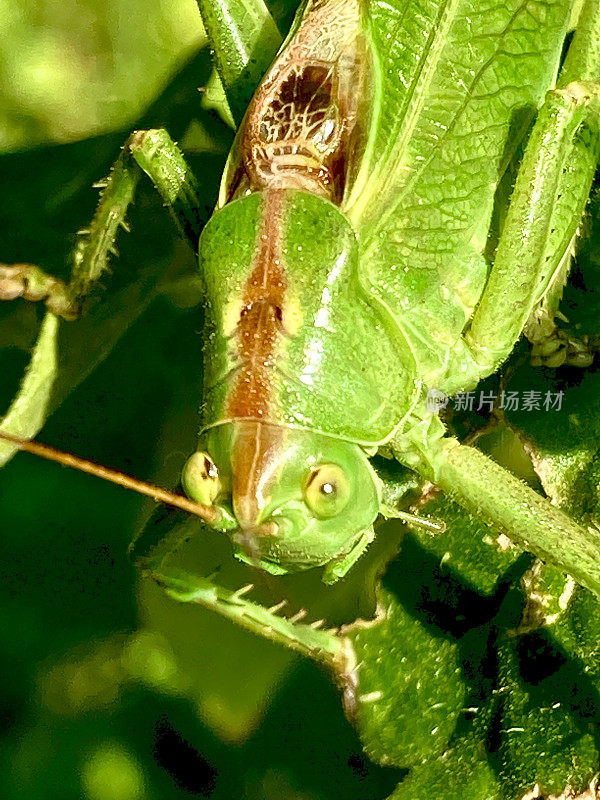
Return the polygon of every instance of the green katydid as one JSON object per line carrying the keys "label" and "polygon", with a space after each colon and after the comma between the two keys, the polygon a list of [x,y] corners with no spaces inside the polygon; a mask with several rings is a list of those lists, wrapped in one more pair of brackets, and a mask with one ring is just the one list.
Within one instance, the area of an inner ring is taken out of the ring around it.
{"label": "green katydid", "polygon": [[[445,435],[444,425],[425,405],[429,389],[451,394],[470,389],[500,366],[541,304],[555,310],[598,158],[598,99],[600,11],[596,2],[584,3],[565,64],[556,78],[573,2],[538,5],[512,1],[501,8],[458,0],[366,4],[355,0],[325,0],[305,3],[288,38],[243,115],[244,91],[266,64],[253,62],[251,52],[269,53],[277,38],[269,16],[230,4],[228,29],[215,3],[199,4],[239,131],[222,182],[218,208],[200,236],[199,255],[207,309],[205,337],[206,381],[199,448],[185,466],[181,480],[195,512],[232,537],[239,557],[276,574],[322,565],[328,583],[344,576],[374,537],[373,523],[381,509],[388,514],[387,488],[369,460],[379,449],[435,483],[525,547],[564,568],[586,587],[600,594],[600,540],[482,454]],[[198,235],[196,186],[182,155],[164,130],[134,133],[111,176],[71,283],[65,287],[33,268],[3,268],[3,298],[45,299],[51,312],[73,317],[101,270],[133,192],[139,166],[151,177],[194,247]],[[506,166],[529,132],[534,109],[538,109],[491,268],[484,256],[496,190]],[[159,544],[142,539],[136,548],[141,561],[178,597],[197,597],[203,587],[194,576],[171,578],[160,570],[171,537]],[[536,342],[538,352],[555,351],[554,329]],[[228,604],[217,589],[209,589],[205,602],[222,610]],[[575,341],[564,351],[573,362],[587,358]],[[256,611],[256,625],[273,626],[272,616]],[[5,433],[17,432],[8,413]]]}

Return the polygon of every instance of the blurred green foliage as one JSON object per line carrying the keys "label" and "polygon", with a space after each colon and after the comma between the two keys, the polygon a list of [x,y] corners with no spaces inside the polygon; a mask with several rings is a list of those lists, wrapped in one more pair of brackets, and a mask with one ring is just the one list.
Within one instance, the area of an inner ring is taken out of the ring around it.
{"label": "blurred green foliage", "polygon": [[203,40],[203,32],[195,4],[184,0],[157,0],[153,4],[143,0],[112,0],[102,3],[97,0],[67,0],[44,2],[29,0],[1,0],[0,5],[0,151],[11,151],[49,142],[70,142],[109,131],[132,123],[166,83],[176,67],[182,64]]}

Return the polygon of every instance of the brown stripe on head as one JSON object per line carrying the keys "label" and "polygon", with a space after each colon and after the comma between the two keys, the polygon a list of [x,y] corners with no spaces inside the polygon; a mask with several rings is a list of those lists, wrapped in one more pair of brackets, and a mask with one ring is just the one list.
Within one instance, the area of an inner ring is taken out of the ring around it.
{"label": "brown stripe on head", "polygon": [[268,504],[270,491],[277,478],[277,468],[281,461],[281,454],[285,436],[285,429],[279,426],[243,419],[236,424],[236,434],[232,456],[232,501],[234,513],[242,529],[250,531],[255,535],[270,535],[274,532],[268,524],[262,526],[259,522],[262,510]]}
{"label": "brown stripe on head", "polygon": [[[279,459],[284,433],[281,426],[259,422],[270,418],[275,405],[274,364],[286,334],[282,325],[283,311],[288,286],[282,256],[282,233],[285,192],[280,190],[265,191],[261,225],[257,241],[256,255],[253,267],[244,289],[241,307],[234,335],[237,359],[240,365],[226,408],[226,416],[239,420],[232,455],[233,485],[232,489],[234,512],[242,528],[255,528]],[[266,529],[255,533],[268,533]]]}
{"label": "brown stripe on head", "polygon": [[262,213],[262,222],[258,237],[254,266],[244,289],[241,309],[234,334],[237,360],[240,367],[227,404],[226,415],[233,418],[267,419],[273,403],[272,365],[276,359],[284,334],[282,320],[287,284],[282,256],[282,232],[285,191],[275,190],[265,192]]}

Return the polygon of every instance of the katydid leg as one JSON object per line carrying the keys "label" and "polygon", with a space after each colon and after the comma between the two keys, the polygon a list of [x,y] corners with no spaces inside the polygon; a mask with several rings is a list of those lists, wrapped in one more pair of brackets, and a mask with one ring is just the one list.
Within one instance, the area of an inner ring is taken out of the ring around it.
{"label": "katydid leg", "polygon": [[600,532],[593,527],[584,528],[512,474],[473,447],[462,445],[455,439],[439,439],[425,455],[430,479],[474,515],[484,518],[497,529],[507,534],[511,540],[546,561],[555,564],[570,574],[583,586],[600,596]]}
{"label": "katydid leg", "polygon": [[208,577],[202,577],[183,571],[165,568],[158,573],[149,573],[167,593],[171,597],[179,602],[196,603],[220,614],[256,634],[320,661],[331,667],[338,667],[343,660],[343,640],[327,630],[321,630],[281,616],[276,613],[277,609],[269,609],[262,605],[248,600],[244,595],[252,589],[251,583],[237,591],[228,589],[215,583]]}
{"label": "katydid leg", "polygon": [[107,268],[109,255],[116,253],[115,244],[119,228],[127,229],[126,216],[128,208],[133,199],[141,169],[149,176],[175,220],[182,234],[196,252],[201,228],[197,184],[180,151],[163,129],[136,132],[131,135],[106,180],[102,182],[102,194],[90,228],[82,232],[73,253],[72,277],[67,284],[47,274],[37,266],[28,264],[0,265],[0,299],[9,300],[20,296],[32,301],[43,300],[50,311],[67,319],[73,319],[79,316],[83,302]]}
{"label": "katydid leg", "polygon": [[558,317],[568,322],[560,313],[559,306],[569,271],[572,253],[568,250],[544,297],[530,315],[523,332],[532,345],[530,363],[534,366],[544,366],[555,368],[565,365],[585,368],[593,363],[596,346],[586,337],[578,338],[567,329],[559,328],[557,324]]}
{"label": "katydid leg", "polygon": [[531,134],[519,173],[489,279],[465,337],[484,375],[491,374],[509,354],[536,305],[540,302],[564,260],[568,255],[586,204],[600,148],[600,89],[596,83],[571,83],[565,88],[549,92]]}
{"label": "katydid leg", "polygon": [[213,582],[212,576],[203,576],[169,566],[168,557],[190,537],[202,535],[203,523],[178,510],[161,505],[130,548],[130,556],[145,575],[153,579],[174,599],[180,602],[196,603],[216,612],[255,633],[320,661],[340,672],[346,671],[343,640],[330,631],[318,629],[320,625],[300,624],[292,618],[286,618],[278,613],[285,603],[280,604],[270,609],[247,598],[253,587],[251,583],[237,590],[228,589]]}
{"label": "katydid leg", "polygon": [[558,87],[564,87],[574,81],[600,81],[600,3],[596,0],[584,0],[580,11],[576,30],[559,76]]}
{"label": "katydid leg", "polygon": [[[102,273],[106,270],[109,254],[115,247],[115,241],[119,227],[125,225],[125,215],[132,199],[139,176],[139,169],[125,149],[112,168],[109,176],[101,183],[102,193],[95,215],[88,229],[79,233],[79,239],[72,254],[72,274],[69,283],[65,284],[47,275],[39,268],[33,265],[3,265],[0,274],[0,298],[5,300],[20,296],[30,300],[43,299],[49,310],[68,319],[77,318],[81,311],[81,304]],[[20,281],[22,290],[17,289]]]}
{"label": "katydid leg", "polygon": [[198,248],[198,241],[202,227],[200,211],[201,205],[198,184],[180,149],[164,129],[153,129],[134,132],[125,146],[137,164],[151,180],[158,191],[181,233],[195,253]]}
{"label": "katydid leg", "polygon": [[[563,262],[560,266],[556,278],[541,303],[534,311],[525,328],[525,335],[533,343],[532,360],[533,365],[559,366],[563,363],[574,366],[586,366],[591,363],[597,348],[595,344],[574,337],[567,331],[557,328],[555,321],[563,286],[566,281],[572,253],[567,251]],[[580,21],[560,74],[558,85],[563,88],[575,80],[600,81],[600,16],[598,0],[586,0],[580,12]],[[575,156],[593,159],[593,155],[579,152]]]}
{"label": "katydid leg", "polygon": [[77,318],[78,310],[71,301],[66,283],[47,273],[37,266],[29,263],[15,263],[11,264],[0,264],[0,300],[12,300],[20,297],[31,302],[44,301],[49,311],[66,319]]}
{"label": "katydid leg", "polygon": [[558,327],[556,323],[556,318],[542,307],[535,310],[524,331],[526,336],[532,344],[530,359],[531,366],[544,366],[554,368],[562,366],[589,367],[593,362],[595,353],[598,349],[597,345],[587,337],[579,338]]}
{"label": "katydid leg", "polygon": [[[549,92],[529,138],[488,282],[465,337],[482,369],[482,375],[490,374],[509,354],[535,308],[549,295],[548,310],[552,314],[558,305],[561,287],[567,275],[573,245],[585,206],[600,153],[600,46],[600,4],[595,0],[586,0],[581,10],[577,28],[555,90]],[[552,351],[552,331],[548,327],[549,346]],[[544,348],[544,335],[539,335],[540,343]],[[573,358],[577,361],[580,356],[574,351]]]}
{"label": "katydid leg", "polygon": [[253,94],[281,44],[282,38],[263,0],[197,0],[204,26],[214,53],[216,65],[235,124],[240,123]]}

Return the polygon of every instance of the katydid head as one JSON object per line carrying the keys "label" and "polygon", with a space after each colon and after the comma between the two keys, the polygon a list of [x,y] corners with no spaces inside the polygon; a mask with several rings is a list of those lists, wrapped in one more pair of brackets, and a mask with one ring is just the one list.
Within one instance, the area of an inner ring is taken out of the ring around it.
{"label": "katydid head", "polygon": [[238,557],[277,575],[327,564],[324,580],[331,582],[344,575],[373,537],[372,524],[379,511],[380,497],[379,482],[364,451],[359,445],[307,430],[297,430],[252,420],[238,420],[213,427],[207,431],[203,443],[204,449],[193,454],[183,470],[182,481],[188,496],[197,502],[215,505],[220,513],[215,526],[227,531],[235,543]]}

